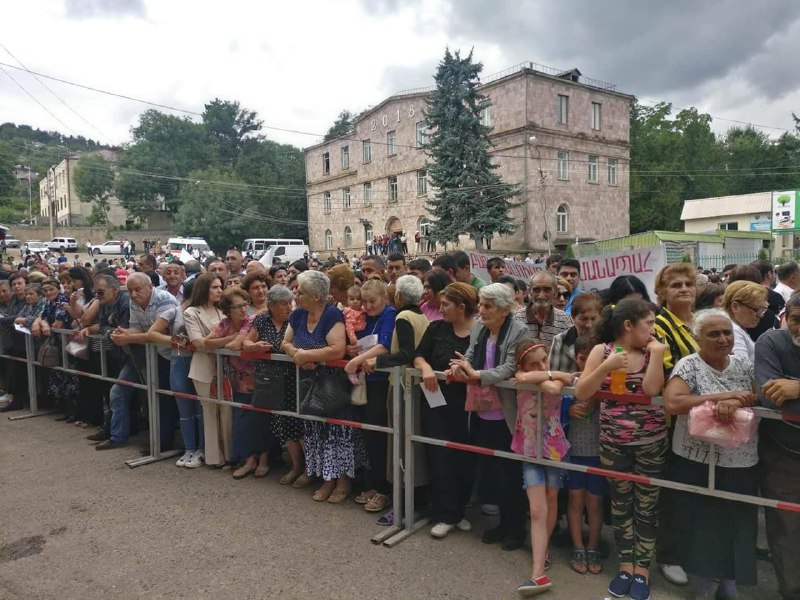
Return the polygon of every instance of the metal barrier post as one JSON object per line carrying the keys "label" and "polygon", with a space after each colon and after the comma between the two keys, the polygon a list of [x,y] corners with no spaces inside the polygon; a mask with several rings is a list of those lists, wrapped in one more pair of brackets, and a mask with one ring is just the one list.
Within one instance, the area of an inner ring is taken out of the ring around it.
{"label": "metal barrier post", "polygon": [[709,467],[708,482],[708,488],[711,490],[715,490],[715,480],[716,458],[716,445],[709,443],[709,452],[708,463]]}
{"label": "metal barrier post", "polygon": [[398,533],[384,541],[385,546],[392,547],[427,525],[431,519],[423,518],[418,521],[414,521],[415,512],[414,491],[414,444],[410,437],[414,434],[414,396],[413,392],[416,381],[409,370],[405,370],[404,403],[404,425],[402,431],[404,450],[403,477],[405,497],[404,503],[405,521],[403,529]]}
{"label": "metal barrier post", "polygon": [[392,525],[370,539],[373,543],[378,544],[391,537],[402,530],[404,518],[403,496],[403,486],[409,484],[403,480],[401,468],[401,414],[400,410],[401,400],[401,389],[403,389],[403,368],[398,366],[392,369],[393,376],[392,393],[392,405],[391,420],[393,432],[391,436],[392,448],[392,473],[393,495],[392,508],[394,517]]}
{"label": "metal barrier post", "polygon": [[24,335],[26,359],[26,373],[27,377],[30,408],[29,413],[16,416],[9,416],[9,420],[13,421],[51,414],[54,411],[49,411],[40,412],[38,409],[38,401],[36,375],[35,369],[37,365],[34,341],[32,335],[18,333],[15,335]]}

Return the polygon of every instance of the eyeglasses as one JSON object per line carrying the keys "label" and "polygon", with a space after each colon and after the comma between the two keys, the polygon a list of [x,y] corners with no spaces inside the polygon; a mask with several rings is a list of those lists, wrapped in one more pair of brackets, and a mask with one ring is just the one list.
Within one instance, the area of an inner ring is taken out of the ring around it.
{"label": "eyeglasses", "polygon": [[236,310],[246,308],[248,305],[248,303],[240,303],[242,304],[231,305],[230,309],[232,310]]}
{"label": "eyeglasses", "polygon": [[568,299],[570,295],[570,292],[559,292],[557,295],[557,297],[564,299]]}
{"label": "eyeglasses", "polygon": [[528,289],[531,294],[533,294],[548,293],[548,294],[553,292],[553,288],[551,287],[532,287]]}
{"label": "eyeglasses", "polygon": [[748,304],[740,303],[741,305],[746,307],[753,311],[758,318],[759,318],[763,317],[766,313],[768,309],[767,307],[760,308],[756,308],[749,305]]}
{"label": "eyeglasses", "polygon": [[107,290],[99,289],[95,289],[94,291],[95,295],[100,296],[104,295],[106,291]]}

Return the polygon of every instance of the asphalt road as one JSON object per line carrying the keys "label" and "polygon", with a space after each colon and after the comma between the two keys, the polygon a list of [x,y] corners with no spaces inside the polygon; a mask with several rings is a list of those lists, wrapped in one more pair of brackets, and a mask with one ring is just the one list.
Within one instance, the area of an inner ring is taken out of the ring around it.
{"label": "asphalt road", "polygon": [[[380,530],[373,518],[352,501],[336,506],[311,501],[312,488],[297,490],[278,485],[278,473],[271,473],[266,479],[234,481],[229,474],[204,467],[196,470],[178,469],[172,459],[130,470],[122,461],[139,455],[137,446],[97,453],[83,437],[88,431],[58,422],[47,416],[11,422],[2,415],[0,427],[0,600],[141,599],[161,598],[203,600],[293,598],[360,599],[515,599],[515,587],[530,575],[530,550],[509,553],[480,543],[479,535],[495,522],[471,509],[472,533],[454,532],[444,540],[434,540],[425,529],[391,549],[371,544],[370,537]],[[554,548],[551,574],[555,587],[542,598],[603,600],[614,563],[606,560],[606,574],[578,576],[567,568],[567,549]],[[771,565],[759,563],[760,588],[743,590],[740,598],[777,599]],[[692,597],[687,588],[677,588],[655,575],[652,598],[660,600]]]}

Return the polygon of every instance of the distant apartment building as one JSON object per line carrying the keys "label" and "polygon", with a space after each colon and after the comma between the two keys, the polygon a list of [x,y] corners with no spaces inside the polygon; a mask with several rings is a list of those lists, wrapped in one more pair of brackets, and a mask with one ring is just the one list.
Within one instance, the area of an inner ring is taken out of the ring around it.
{"label": "distant apartment building", "polygon": [[[492,157],[504,182],[521,184],[520,206],[511,212],[518,229],[514,235],[495,237],[492,249],[517,251],[548,249],[548,238],[553,249],[570,243],[622,236],[629,233],[629,128],[631,96],[615,90],[615,86],[583,77],[577,69],[562,72],[532,63],[524,63],[483,80],[480,91],[492,104],[482,112],[483,123],[491,127]],[[428,133],[424,115],[425,101],[433,88],[397,93],[357,117],[352,134],[305,149],[310,246],[317,250],[363,250],[367,238],[403,230],[408,237],[410,250],[415,231],[426,237],[430,222],[425,202],[435,194],[426,175],[427,154],[421,149]],[[461,248],[475,247],[467,236],[461,236]]]}
{"label": "distant apartment building", "polygon": [[[85,201],[80,198],[75,187],[75,173],[81,154],[77,153],[68,156],[59,163],[49,169],[39,183],[40,210],[37,221],[38,225],[45,225],[49,223],[51,211],[55,219],[55,225],[65,227],[87,225],[93,209],[94,203],[90,201]],[[117,198],[113,197],[109,200],[108,220],[110,226],[118,226],[125,225],[129,220],[126,212]],[[107,160],[113,161],[115,157],[114,151],[105,150],[91,153],[100,154]]]}

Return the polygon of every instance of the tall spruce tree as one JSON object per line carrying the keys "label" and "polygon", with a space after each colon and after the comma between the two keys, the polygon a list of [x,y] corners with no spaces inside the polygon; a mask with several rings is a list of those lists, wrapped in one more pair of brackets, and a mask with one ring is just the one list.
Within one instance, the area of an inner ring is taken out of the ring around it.
{"label": "tall spruce tree", "polygon": [[469,234],[474,241],[477,249],[483,249],[484,240],[490,241],[495,234],[512,234],[517,229],[508,211],[519,204],[510,200],[520,193],[520,186],[505,183],[495,172],[497,165],[492,164],[489,153],[492,144],[489,137],[491,129],[481,123],[481,111],[491,103],[477,91],[482,64],[472,62],[472,52],[463,60],[457,50],[453,55],[448,48],[435,76],[436,88],[426,102],[426,118],[430,133],[425,148],[432,161],[428,166],[428,176],[436,191],[432,199],[427,201],[427,209],[432,217],[430,235],[439,243],[457,242],[459,235]]}

